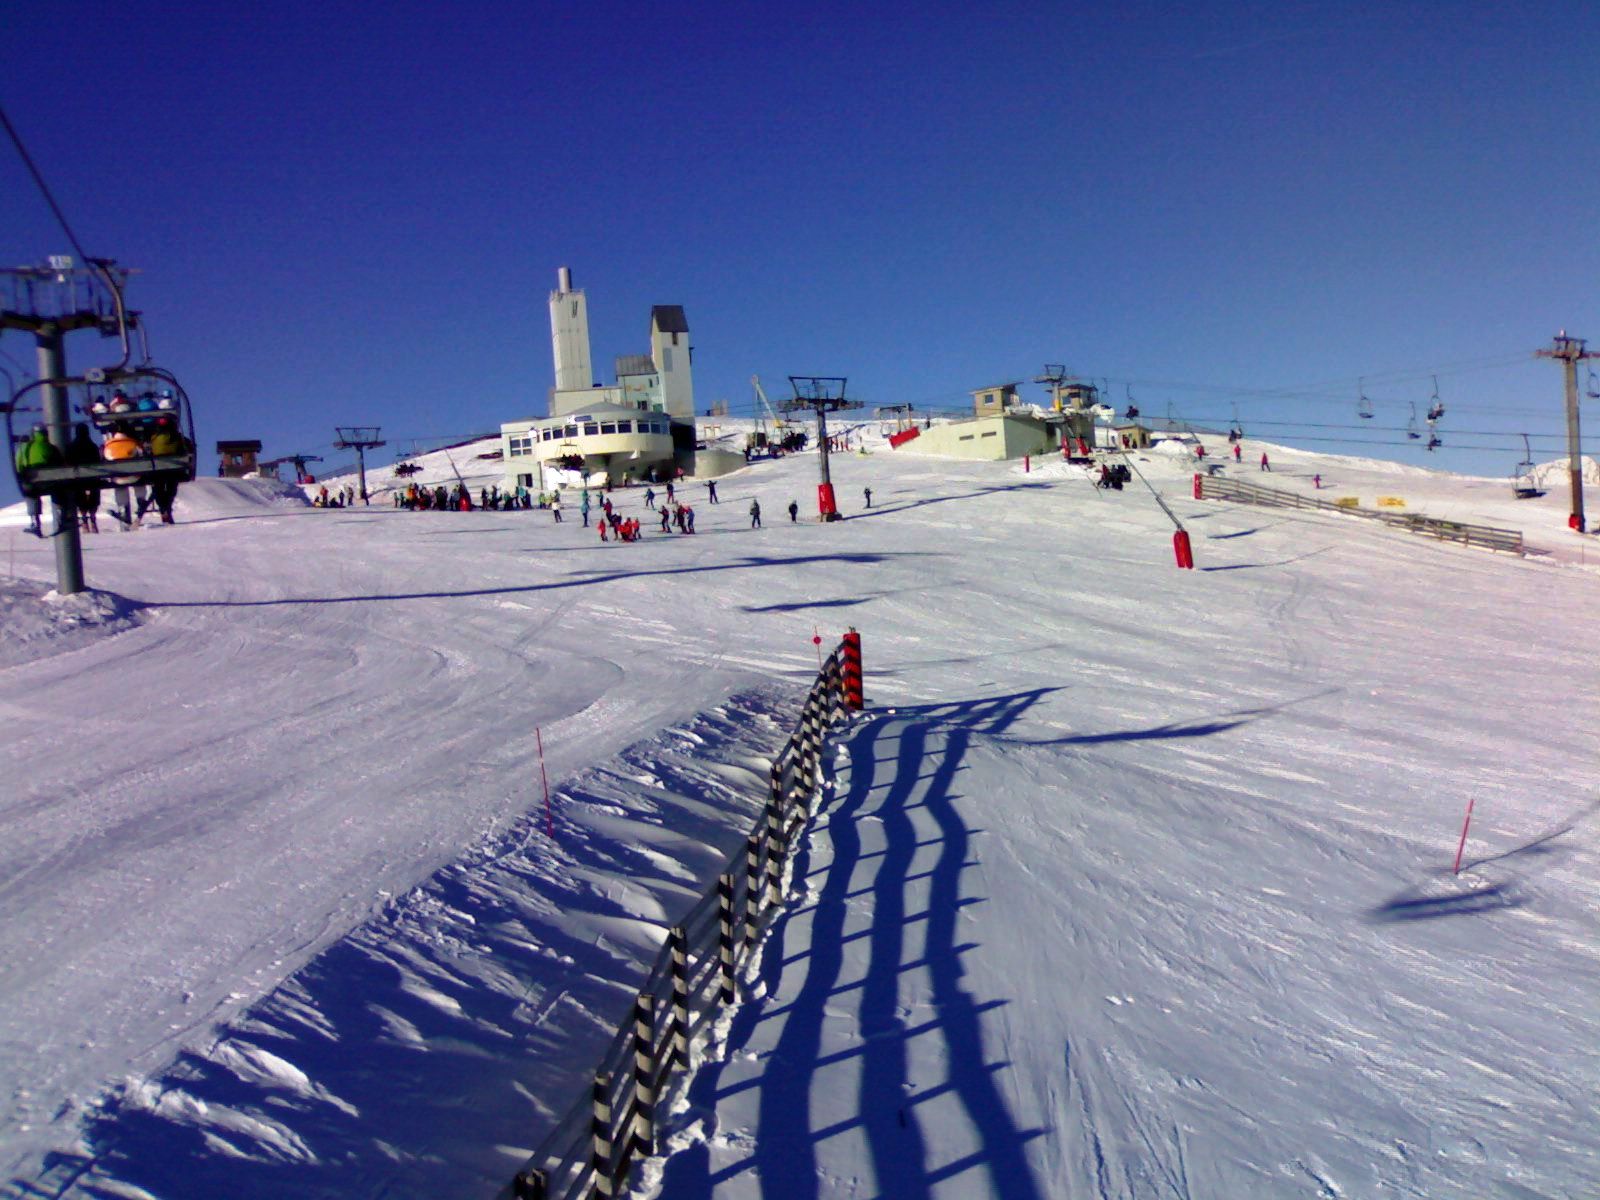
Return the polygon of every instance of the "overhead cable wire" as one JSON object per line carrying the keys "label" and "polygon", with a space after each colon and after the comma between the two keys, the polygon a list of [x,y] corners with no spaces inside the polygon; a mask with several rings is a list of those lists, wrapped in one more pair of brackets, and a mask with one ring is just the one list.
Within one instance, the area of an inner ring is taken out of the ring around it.
{"label": "overhead cable wire", "polygon": [[104,261],[88,255],[76,235],[17,131],[0,104],[0,121],[23,162],[80,260],[96,272],[110,293],[116,308],[123,352],[123,357],[118,369],[126,366],[131,356],[126,310],[120,288]]}

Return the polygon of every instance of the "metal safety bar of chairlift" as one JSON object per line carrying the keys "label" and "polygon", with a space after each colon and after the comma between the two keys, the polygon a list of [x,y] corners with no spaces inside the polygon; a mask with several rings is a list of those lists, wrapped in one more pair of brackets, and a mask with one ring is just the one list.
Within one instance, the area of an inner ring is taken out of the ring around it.
{"label": "metal safety bar of chairlift", "polygon": [[[138,367],[95,370],[82,377],[34,381],[17,390],[5,408],[5,422],[12,449],[11,463],[19,491],[28,498],[56,498],[69,502],[86,489],[190,482],[196,477],[196,454],[191,405],[187,394],[172,372],[149,364]],[[61,461],[47,465],[20,466],[14,450],[38,428],[43,428]],[[95,461],[66,462],[77,423],[89,424],[102,438]],[[67,421],[53,424],[46,420],[44,389],[51,385],[68,391]],[[182,435],[178,453],[154,453],[151,443],[165,423]]]}

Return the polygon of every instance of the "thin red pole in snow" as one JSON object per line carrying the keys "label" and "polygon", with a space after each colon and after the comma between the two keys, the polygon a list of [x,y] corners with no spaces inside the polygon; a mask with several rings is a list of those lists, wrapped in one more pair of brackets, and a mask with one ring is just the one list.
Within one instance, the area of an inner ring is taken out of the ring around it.
{"label": "thin red pole in snow", "polygon": [[542,780],[547,822],[547,836],[553,840],[553,817],[542,743],[542,733],[540,727],[536,727],[536,735]]}
{"label": "thin red pole in snow", "polygon": [[1460,840],[1455,860],[1453,873],[1459,875],[1462,856],[1475,801],[1472,797],[1469,801],[1467,808]]}
{"label": "thin red pole in snow", "polygon": [[816,649],[820,674],[823,667],[823,663],[820,648],[822,641],[818,627],[814,626],[814,633],[813,642]]}

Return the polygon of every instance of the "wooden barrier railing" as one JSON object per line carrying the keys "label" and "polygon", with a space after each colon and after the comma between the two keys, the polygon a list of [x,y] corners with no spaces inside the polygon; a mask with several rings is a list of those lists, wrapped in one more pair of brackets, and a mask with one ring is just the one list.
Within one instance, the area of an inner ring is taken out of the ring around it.
{"label": "wooden barrier railing", "polygon": [[1416,514],[1395,513],[1340,504],[1315,497],[1218,475],[1196,475],[1195,496],[1200,499],[1224,499],[1270,507],[1318,510],[1370,519],[1414,533],[1477,547],[1521,555],[1525,552],[1522,531],[1431,518]]}
{"label": "wooden barrier railing", "polygon": [[860,638],[853,630],[824,664],[806,697],[797,727],[771,765],[765,811],[707,892],[671,929],[633,1004],[598,1062],[591,1088],[550,1131],[502,1195],[502,1200],[581,1200],[618,1195],[635,1160],[656,1151],[657,1106],[674,1074],[689,1066],[691,1042],[702,1029],[737,998],[737,975],[757,946],[761,933],[785,900],[784,877],[796,841],[811,816],[824,776],[824,740],[829,727],[862,706]]}

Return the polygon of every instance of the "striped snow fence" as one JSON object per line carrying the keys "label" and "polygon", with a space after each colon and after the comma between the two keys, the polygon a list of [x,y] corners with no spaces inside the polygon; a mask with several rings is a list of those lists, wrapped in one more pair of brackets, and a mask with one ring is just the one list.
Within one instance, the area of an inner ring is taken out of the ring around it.
{"label": "striped snow fence", "polygon": [[1521,555],[1526,553],[1522,531],[1430,518],[1416,514],[1394,513],[1352,506],[1223,476],[1194,476],[1195,499],[1223,499],[1269,507],[1307,509],[1366,518],[1410,532],[1475,547]]}
{"label": "striped snow fence", "polygon": [[[583,1200],[620,1195],[634,1160],[656,1152],[657,1108],[672,1080],[689,1066],[691,1043],[719,1013],[737,1001],[737,975],[757,949],[761,935],[786,900],[785,872],[798,841],[818,803],[825,776],[825,739],[831,727],[861,707],[860,637],[854,630],[826,661],[806,696],[796,728],[771,764],[765,808],[738,850],[727,860],[715,883],[671,929],[636,998],[599,1060],[590,1088],[546,1136],[499,1200]],[[853,640],[854,692],[849,692],[849,638]]]}

